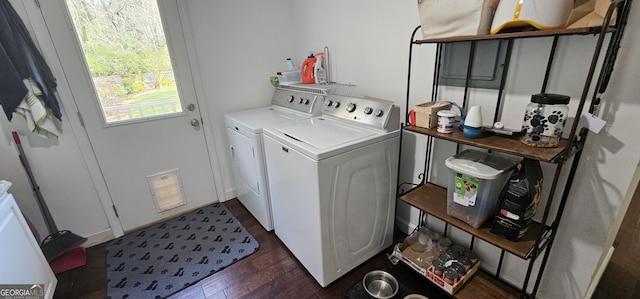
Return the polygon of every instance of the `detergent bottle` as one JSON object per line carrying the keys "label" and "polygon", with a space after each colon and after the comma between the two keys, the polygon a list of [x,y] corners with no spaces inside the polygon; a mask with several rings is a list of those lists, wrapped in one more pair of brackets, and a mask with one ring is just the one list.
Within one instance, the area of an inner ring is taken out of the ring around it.
{"label": "detergent bottle", "polygon": [[316,84],[320,84],[327,83],[326,73],[323,67],[322,66],[323,60],[323,56],[318,54],[316,62],[314,66],[314,72],[315,82]]}
{"label": "detergent bottle", "polygon": [[315,82],[314,69],[316,61],[317,60],[313,53],[309,53],[311,54],[306,58],[301,67],[301,71],[302,83],[307,84],[314,84]]}

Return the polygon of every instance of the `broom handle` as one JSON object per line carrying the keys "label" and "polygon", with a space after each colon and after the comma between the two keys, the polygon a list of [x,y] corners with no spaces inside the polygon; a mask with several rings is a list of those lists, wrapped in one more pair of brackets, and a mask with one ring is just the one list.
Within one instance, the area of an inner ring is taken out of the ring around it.
{"label": "broom handle", "polygon": [[52,216],[41,193],[31,169],[26,156],[22,147],[20,139],[16,131],[12,132],[13,138],[17,146],[20,155],[19,156],[21,162],[27,174],[34,193],[36,197],[50,234],[53,234],[58,232],[57,226],[56,226]]}

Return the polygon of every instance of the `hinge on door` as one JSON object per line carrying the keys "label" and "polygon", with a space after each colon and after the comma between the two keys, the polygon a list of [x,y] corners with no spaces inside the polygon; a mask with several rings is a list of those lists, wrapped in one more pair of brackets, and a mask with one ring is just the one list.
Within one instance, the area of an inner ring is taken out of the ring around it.
{"label": "hinge on door", "polygon": [[40,8],[40,4],[39,0],[34,0],[35,3],[38,8]]}
{"label": "hinge on door", "polygon": [[80,121],[82,127],[84,128],[85,126],[85,124],[81,114],[78,110],[77,113],[77,114]]}
{"label": "hinge on door", "polygon": [[117,218],[118,217],[119,219],[119,215],[115,206],[116,205],[112,205],[114,212]]}

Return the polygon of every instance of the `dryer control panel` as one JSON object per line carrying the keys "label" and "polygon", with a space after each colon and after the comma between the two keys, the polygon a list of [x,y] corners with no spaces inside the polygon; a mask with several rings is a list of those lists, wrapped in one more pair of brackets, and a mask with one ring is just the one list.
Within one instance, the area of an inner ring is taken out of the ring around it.
{"label": "dryer control panel", "polygon": [[284,107],[313,115],[319,115],[320,111],[319,107],[324,99],[323,95],[293,90],[277,89],[276,90],[272,98],[272,105]]}
{"label": "dryer control panel", "polygon": [[342,120],[349,121],[387,131],[391,131],[399,129],[399,107],[395,106],[393,102],[383,100],[368,98],[362,98],[338,95],[333,95],[325,96],[321,111],[324,116],[331,116]]}

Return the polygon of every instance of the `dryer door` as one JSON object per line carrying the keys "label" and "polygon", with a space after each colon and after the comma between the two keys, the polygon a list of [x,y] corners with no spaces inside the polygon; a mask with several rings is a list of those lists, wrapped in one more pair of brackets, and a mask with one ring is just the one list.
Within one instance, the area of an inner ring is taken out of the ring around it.
{"label": "dryer door", "polygon": [[258,172],[256,168],[257,163],[255,154],[254,143],[249,137],[243,135],[233,128],[227,127],[227,133],[230,145],[231,157],[233,161],[235,174],[238,181],[236,184],[237,191],[236,191],[238,198],[244,195],[248,192],[252,192],[256,194],[260,194],[259,185]]}

